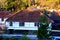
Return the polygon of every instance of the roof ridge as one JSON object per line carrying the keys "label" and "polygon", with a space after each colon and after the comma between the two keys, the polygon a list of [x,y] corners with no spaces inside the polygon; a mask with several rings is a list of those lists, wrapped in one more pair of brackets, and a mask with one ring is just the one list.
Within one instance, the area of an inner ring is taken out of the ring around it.
{"label": "roof ridge", "polygon": [[[9,18],[22,11],[23,10],[18,10],[20,11],[14,12],[6,16],[6,18]],[[27,11],[27,10],[26,9],[26,11]]]}
{"label": "roof ridge", "polygon": [[20,10],[16,12],[13,12],[5,17],[8,18],[6,20],[11,17],[15,15],[16,14],[22,10]]}

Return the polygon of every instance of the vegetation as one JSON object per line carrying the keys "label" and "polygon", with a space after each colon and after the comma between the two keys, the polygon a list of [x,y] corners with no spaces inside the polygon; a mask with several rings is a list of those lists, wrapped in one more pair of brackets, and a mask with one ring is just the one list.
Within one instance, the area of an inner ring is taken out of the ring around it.
{"label": "vegetation", "polygon": [[8,38],[4,38],[0,36],[0,40],[31,40],[25,35],[24,35],[20,38],[14,37]]}
{"label": "vegetation", "polygon": [[23,37],[19,40],[31,40],[25,35],[23,35]]}
{"label": "vegetation", "polygon": [[[40,6],[41,7],[46,7],[48,9],[59,9],[60,7],[60,1],[58,0],[7,0],[5,1],[1,0],[3,1],[0,0],[0,7],[4,9],[2,10],[8,10],[15,11],[22,10],[32,5],[36,5],[35,4]],[[52,4],[51,5],[51,3],[52,3]]]}
{"label": "vegetation", "polygon": [[[40,2],[40,6],[41,5],[44,7],[48,7],[48,9],[59,9],[60,7],[60,1],[58,0],[43,0],[45,1],[41,0]],[[52,4],[51,5],[51,3],[52,3]]]}
{"label": "vegetation", "polygon": [[48,30],[48,24],[42,25],[44,24],[40,24],[40,27],[38,29],[38,35],[37,33],[38,40],[43,39],[47,39],[49,36],[47,28]]}
{"label": "vegetation", "polygon": [[26,1],[25,3],[25,0],[24,1],[20,0],[8,0],[4,3],[6,3],[6,5],[5,9],[8,10],[15,11],[22,10],[28,7],[29,5],[30,4]]}
{"label": "vegetation", "polygon": [[48,22],[46,20],[46,16],[44,15],[42,15],[39,22],[39,25],[37,34],[38,40],[43,40],[49,37],[48,30],[47,31],[48,27]]}

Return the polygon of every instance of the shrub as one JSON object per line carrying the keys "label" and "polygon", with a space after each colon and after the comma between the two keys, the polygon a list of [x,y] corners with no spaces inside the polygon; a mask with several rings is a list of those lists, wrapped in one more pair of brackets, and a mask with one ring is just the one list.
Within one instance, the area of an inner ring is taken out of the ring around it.
{"label": "shrub", "polygon": [[20,40],[18,38],[14,37],[13,37],[9,40]]}
{"label": "shrub", "polygon": [[0,36],[0,40],[3,40],[3,38],[4,37]]}
{"label": "shrub", "polygon": [[23,37],[19,40],[31,40],[25,35],[23,35]]}
{"label": "shrub", "polygon": [[38,27],[37,37],[40,39],[48,38],[49,36],[50,35],[46,32],[48,32],[47,27],[48,29],[48,24],[43,25],[42,23],[40,27]]}
{"label": "shrub", "polygon": [[39,21],[39,24],[37,34],[38,40],[43,40],[48,38],[49,36],[48,31],[47,28],[48,30],[48,25],[49,25],[47,21],[47,19],[45,15],[42,15]]}

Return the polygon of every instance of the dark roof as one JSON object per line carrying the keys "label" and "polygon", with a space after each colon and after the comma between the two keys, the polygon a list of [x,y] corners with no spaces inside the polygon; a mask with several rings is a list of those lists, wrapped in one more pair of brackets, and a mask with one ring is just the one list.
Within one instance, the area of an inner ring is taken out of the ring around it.
{"label": "dark roof", "polygon": [[[40,10],[29,11],[27,10],[23,10],[19,12],[14,15],[8,19],[6,20],[9,21],[14,21],[27,22],[38,22],[40,18],[40,12],[43,12]],[[57,15],[56,12],[51,12],[51,16],[50,17],[54,22],[58,23],[59,22],[60,24],[60,16]]]}
{"label": "dark roof", "polygon": [[39,10],[31,11],[25,10],[23,10],[17,13],[13,16],[6,20],[9,21],[14,21],[27,22],[38,22],[40,18],[40,12],[42,11]]}
{"label": "dark roof", "polygon": [[[58,12],[52,11],[54,12],[48,12],[50,11],[45,10],[45,12],[44,12],[47,17],[52,20],[56,23],[60,23],[60,17]],[[50,14],[50,16],[49,16],[46,14]]]}
{"label": "dark roof", "polygon": [[12,12],[7,11],[0,11],[0,18],[4,18],[8,15],[10,15],[8,14]]}
{"label": "dark roof", "polygon": [[60,23],[60,17],[57,12],[52,12],[51,15],[52,13],[51,18],[52,20],[57,23]]}

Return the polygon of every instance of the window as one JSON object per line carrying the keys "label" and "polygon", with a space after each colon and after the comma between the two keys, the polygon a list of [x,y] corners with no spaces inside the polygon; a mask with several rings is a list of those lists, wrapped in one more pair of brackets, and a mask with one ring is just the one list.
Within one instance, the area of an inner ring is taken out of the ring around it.
{"label": "window", "polygon": [[4,18],[0,19],[3,21],[4,21]]}
{"label": "window", "polygon": [[19,26],[24,26],[24,22],[19,22]]}
{"label": "window", "polygon": [[10,22],[10,26],[13,26],[13,24],[14,23]]}
{"label": "window", "polygon": [[35,22],[35,26],[39,26],[39,23],[37,22]]}

